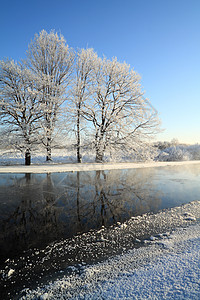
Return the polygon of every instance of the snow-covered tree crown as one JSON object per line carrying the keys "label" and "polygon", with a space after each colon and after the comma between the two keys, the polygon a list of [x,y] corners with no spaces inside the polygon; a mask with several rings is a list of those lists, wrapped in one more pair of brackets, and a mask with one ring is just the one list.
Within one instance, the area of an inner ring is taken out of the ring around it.
{"label": "snow-covered tree crown", "polygon": [[108,150],[112,152],[117,149],[123,149],[140,153],[142,148],[147,149],[147,139],[159,130],[159,119],[156,111],[145,97],[141,85],[141,77],[126,63],[119,63],[116,57],[110,60],[104,57],[100,59],[93,49],[80,49],[75,51],[68,46],[63,36],[58,34],[54,31],[47,32],[43,29],[39,34],[35,34],[34,38],[28,46],[27,57],[23,62],[16,63],[12,60],[5,60],[0,62],[0,113],[1,119],[14,126],[17,132],[21,132],[21,143],[25,143],[29,152],[36,141],[45,147],[47,155],[47,160],[51,159],[51,150],[54,144],[55,138],[59,141],[58,131],[63,138],[63,132],[72,132],[75,136],[78,162],[81,162],[81,147],[90,143],[96,152],[96,161],[103,160],[104,152]]}

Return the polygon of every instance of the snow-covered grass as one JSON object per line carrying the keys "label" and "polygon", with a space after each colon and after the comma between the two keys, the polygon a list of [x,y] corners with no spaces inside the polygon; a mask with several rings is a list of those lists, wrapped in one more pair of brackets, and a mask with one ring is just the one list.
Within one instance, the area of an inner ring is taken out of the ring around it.
{"label": "snow-covered grass", "polygon": [[68,152],[68,156],[67,154],[61,150],[55,150],[53,153],[53,161],[49,162],[45,162],[45,156],[39,152],[34,155],[32,159],[32,164],[29,166],[24,166],[24,160],[23,156],[19,152],[15,152],[5,151],[0,152],[0,173],[38,173],[57,172],[80,171],[100,170],[121,169],[139,168],[154,167],[169,166],[187,164],[199,164],[200,160],[188,161],[149,161],[133,162],[126,158],[120,160],[119,162],[107,160],[102,163],[95,163],[95,156],[91,153],[87,153],[83,158],[83,163],[76,163],[76,157],[73,152]]}
{"label": "snow-covered grass", "polygon": [[[143,155],[143,161],[187,161],[200,160],[200,144],[192,145],[172,145],[168,144],[170,145],[160,144],[154,147],[155,153],[145,157]],[[19,151],[0,149],[0,166],[20,165],[24,165],[24,155]],[[62,149],[52,149],[52,160],[51,164],[55,164],[76,163],[76,150]],[[127,153],[116,151],[116,153],[106,153],[104,157],[104,162],[116,163],[117,162],[138,162],[138,158],[132,153]],[[44,150],[38,150],[32,153],[31,164],[36,165],[47,164],[45,155]],[[82,150],[82,163],[95,163],[95,155],[94,151],[88,150]]]}
{"label": "snow-covered grass", "polygon": [[[131,250],[123,256],[119,256],[110,260],[105,263],[100,264],[86,268],[82,276],[85,287],[82,286],[77,295],[77,299],[169,299],[199,299],[200,295],[199,283],[200,275],[200,226],[199,224],[190,228],[178,230],[168,238],[162,238],[151,243],[151,247]],[[133,262],[136,258],[139,263],[135,269]],[[142,256],[150,262],[143,264],[142,262]],[[54,287],[59,287],[60,283],[64,284],[64,280],[56,283]]]}
{"label": "snow-covered grass", "polygon": [[[199,257],[200,227],[200,201],[194,201],[181,206],[161,211],[156,214],[146,214],[132,218],[124,223],[109,229],[103,228],[95,232],[90,232],[73,237],[72,240],[65,240],[48,245],[45,249],[34,249],[33,252],[12,260],[6,260],[4,268],[1,272],[4,284],[10,286],[18,278],[23,282],[24,289],[17,298],[26,300],[31,299],[129,299],[199,299],[199,267],[200,261]],[[56,274],[57,279],[49,282],[50,278],[41,282],[37,287],[31,290],[31,275],[41,270],[38,275],[43,278],[45,271],[51,265],[58,266]],[[105,252],[112,248],[112,258],[102,259]],[[65,262],[65,267],[59,267],[58,259]],[[71,260],[73,251],[76,253],[77,261]],[[124,249],[119,256],[118,245]],[[87,264],[87,255],[93,264]],[[133,246],[126,247],[131,240]]]}
{"label": "snow-covered grass", "polygon": [[82,271],[80,275],[75,272],[71,275],[55,281],[43,287],[32,291],[26,290],[26,295],[20,299],[117,299],[199,299],[200,295],[200,291],[199,287],[200,281],[200,223],[188,227],[176,229],[171,234],[167,233],[161,233],[150,238],[148,242],[148,246],[130,250],[125,254],[116,256],[111,258],[106,261],[89,266],[81,266]]}
{"label": "snow-covered grass", "polygon": [[[120,151],[116,151],[115,153],[106,152],[103,159],[104,162],[127,162],[148,161],[152,161],[153,155],[144,155],[139,158],[132,153],[128,153]],[[76,150],[71,150],[62,148],[64,149],[52,149],[52,161],[47,163],[49,164],[70,163],[77,163]],[[6,165],[4,166],[13,165],[24,165],[25,160],[24,159],[24,155],[20,151],[8,150],[4,150],[0,149],[0,165]],[[31,155],[31,164],[35,165],[42,164],[47,164],[44,150],[35,150]],[[90,150],[85,150],[83,149],[81,153],[82,155],[82,163],[95,163],[95,155],[94,151]],[[155,153],[157,154],[157,150]]]}
{"label": "snow-covered grass", "polygon": [[[8,166],[11,165],[24,165],[24,156],[20,151],[4,150],[0,150],[0,165]],[[74,151],[66,151],[58,149],[53,151],[52,156],[53,160],[52,160],[51,164],[66,163],[72,163],[76,162],[76,156]],[[37,151],[32,154],[31,161],[31,163],[34,165],[42,164],[46,164],[46,157],[43,151]],[[89,158],[85,161],[92,161],[92,156],[89,160]]]}
{"label": "snow-covered grass", "polygon": [[46,164],[26,166],[19,165],[7,166],[0,166],[0,173],[50,173],[57,172],[80,171],[86,171],[101,170],[124,169],[142,168],[157,167],[173,166],[184,165],[200,164],[200,161],[186,161],[180,162],[176,161],[178,162],[156,162],[136,163],[132,162],[128,163],[129,162],[119,163],[84,163],[78,164],[78,163],[56,164]]}

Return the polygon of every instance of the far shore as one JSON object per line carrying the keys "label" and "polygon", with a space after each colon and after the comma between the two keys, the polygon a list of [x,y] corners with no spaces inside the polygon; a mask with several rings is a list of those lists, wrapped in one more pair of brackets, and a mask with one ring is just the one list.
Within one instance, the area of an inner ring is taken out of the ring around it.
{"label": "far shore", "polygon": [[147,168],[156,167],[174,166],[185,165],[189,165],[200,164],[200,159],[195,161],[186,161],[164,162],[122,162],[118,163],[116,162],[94,163],[80,163],[58,164],[49,163],[37,165],[33,164],[29,166],[22,165],[0,166],[0,173],[49,173],[64,172],[87,171],[102,170],[125,169]]}

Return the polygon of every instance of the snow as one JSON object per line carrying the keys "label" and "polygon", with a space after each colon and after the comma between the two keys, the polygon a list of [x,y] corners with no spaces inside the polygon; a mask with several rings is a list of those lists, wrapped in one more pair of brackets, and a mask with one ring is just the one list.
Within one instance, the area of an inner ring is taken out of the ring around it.
{"label": "snow", "polygon": [[[166,209],[154,214],[144,214],[140,216],[133,217],[124,223],[119,223],[112,227],[106,228],[103,226],[100,230],[88,232],[68,239],[55,242],[42,249],[33,249],[19,257],[11,259],[7,259],[0,272],[2,284],[5,288],[5,300],[7,295],[11,290],[14,299],[41,299],[39,297],[44,295],[50,297],[46,299],[77,299],[81,299],[79,295],[83,294],[83,299],[93,299],[95,289],[102,289],[107,281],[109,285],[113,286],[127,275],[131,277],[143,267],[144,272],[151,262],[152,266],[160,258],[175,254],[179,255],[190,248],[190,240],[194,240],[195,245],[195,233],[199,237],[199,228],[194,226],[199,225],[200,215],[200,201],[194,201],[177,207]],[[12,268],[15,272],[9,278],[9,272]],[[187,220],[188,216],[195,218],[197,221]],[[175,232],[173,228],[179,228]],[[200,243],[197,238],[196,243]],[[102,299],[100,294],[99,299]],[[60,280],[54,280],[60,278]]]}
{"label": "snow", "polygon": [[199,299],[200,293],[200,223],[183,228],[176,229],[172,234],[161,234],[157,239],[150,239],[148,246],[130,250],[125,254],[116,256],[106,261],[89,266],[82,266],[82,272],[80,276],[75,273],[68,277],[64,277],[44,287],[31,291],[27,291],[27,295],[20,299],[39,299],[33,297],[40,297],[40,299]]}
{"label": "snow", "polygon": [[35,164],[28,166],[18,165],[6,166],[0,165],[0,173],[49,173],[58,172],[81,171],[87,171],[100,170],[123,169],[140,168],[159,167],[170,166],[189,165],[200,164],[200,161],[176,161],[174,162],[140,162],[138,163],[134,162],[108,163],[110,162],[102,163],[69,163],[57,164],[53,163],[45,164]]}
{"label": "snow", "polygon": [[179,144],[181,145],[172,145],[168,147],[164,147],[164,149],[160,151],[160,152],[157,158],[160,161],[178,161],[195,160],[199,160],[200,158],[200,146],[199,144],[191,145],[183,145]]}
{"label": "snow", "polygon": [[[38,286],[35,290],[24,289],[25,295],[19,299],[110,299],[199,299],[200,293],[199,285],[200,279],[200,201],[195,201],[184,205],[170,209],[161,211],[156,214],[145,215],[131,218],[129,221],[112,230],[112,236],[117,233],[114,239],[125,239],[132,231],[137,236],[147,236],[146,239],[135,239],[136,244],[139,246],[128,250],[119,255],[113,254],[113,256],[103,261],[88,265],[83,262],[68,267],[72,271],[70,275],[64,275],[58,279],[42,286]],[[57,243],[57,249],[47,248],[52,255],[60,249],[61,244]],[[104,240],[106,233],[103,228],[100,233]],[[62,250],[66,247],[62,241]],[[194,220],[188,220],[189,215]],[[90,242],[90,249],[94,245]],[[146,234],[152,229],[151,234]]]}
{"label": "snow", "polygon": [[10,269],[8,273],[8,277],[11,277],[15,271],[14,269]]}

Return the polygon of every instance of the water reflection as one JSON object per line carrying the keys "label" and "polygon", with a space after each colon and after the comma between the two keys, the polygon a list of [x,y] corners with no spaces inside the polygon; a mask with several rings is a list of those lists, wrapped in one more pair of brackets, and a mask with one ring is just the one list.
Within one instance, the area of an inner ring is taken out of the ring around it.
{"label": "water reflection", "polygon": [[10,179],[8,179],[8,186],[1,186],[1,199],[5,199],[1,203],[1,210],[3,213],[0,220],[0,230],[1,234],[0,239],[0,254],[4,257],[7,253],[12,256],[18,252],[36,246],[41,243],[45,243],[51,241],[58,231],[58,221],[57,217],[59,208],[55,207],[55,198],[53,194],[43,192],[43,186],[47,185],[50,190],[49,180],[48,176],[40,182],[37,178],[33,177],[26,173],[24,177],[18,176],[14,177],[11,184]]}
{"label": "water reflection", "polygon": [[[179,169],[177,173],[165,168],[149,168],[145,169],[120,170],[102,171],[76,172],[45,174],[0,174],[0,255],[2,259],[20,254],[24,250],[36,247],[42,247],[53,241],[70,237],[76,234],[99,228],[103,225],[109,226],[117,222],[123,222],[133,216],[139,215],[148,212],[155,212],[162,208],[174,206],[180,202],[180,197],[175,194],[176,190],[181,190],[181,199],[182,203],[188,202],[194,200],[194,196],[188,197],[187,190],[188,192],[186,173],[182,176]],[[193,184],[193,195],[200,194],[200,166],[197,171],[189,173],[187,171],[188,176],[195,176],[195,180],[196,188]],[[183,185],[180,180],[185,180]],[[187,199],[183,197],[186,195]]]}

